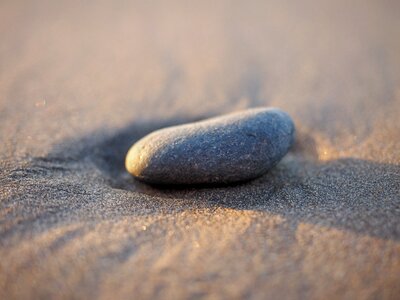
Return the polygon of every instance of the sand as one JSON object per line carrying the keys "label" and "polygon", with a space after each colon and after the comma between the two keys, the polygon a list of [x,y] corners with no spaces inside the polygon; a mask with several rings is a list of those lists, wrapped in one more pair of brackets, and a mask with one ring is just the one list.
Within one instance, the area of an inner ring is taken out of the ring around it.
{"label": "sand", "polygon": [[[169,1],[164,3],[119,1],[109,2],[55,1],[0,1],[0,238],[0,299],[179,299],[188,298],[235,299],[398,299],[400,292],[400,8],[398,1],[310,1],[290,3],[283,1],[199,1],[195,3]],[[296,146],[272,171],[257,180],[234,186],[159,189],[134,181],[124,170],[124,157],[131,144],[155,129],[257,106],[275,106],[287,111],[294,119],[298,130]]]}

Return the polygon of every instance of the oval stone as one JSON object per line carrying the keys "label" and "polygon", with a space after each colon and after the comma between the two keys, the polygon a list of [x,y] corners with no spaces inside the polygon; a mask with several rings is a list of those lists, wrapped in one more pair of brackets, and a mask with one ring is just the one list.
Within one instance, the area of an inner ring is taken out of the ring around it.
{"label": "oval stone", "polygon": [[288,114],[276,108],[256,108],[209,119],[203,121],[170,127],[155,131],[141,139],[131,147],[127,154],[125,162],[126,168],[133,176],[141,181],[154,184],[205,184],[238,182],[255,178],[264,174],[282,159],[294,141],[295,126],[292,120]]}

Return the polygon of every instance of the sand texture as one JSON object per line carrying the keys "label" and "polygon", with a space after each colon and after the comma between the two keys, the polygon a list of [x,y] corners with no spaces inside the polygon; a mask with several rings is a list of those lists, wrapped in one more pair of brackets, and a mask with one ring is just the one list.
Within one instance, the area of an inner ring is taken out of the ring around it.
{"label": "sand texture", "polygon": [[[400,1],[368,1],[162,1],[0,1],[0,299],[239,299],[400,299]],[[133,180],[124,169],[125,153],[133,143],[153,130],[256,106],[278,106],[292,116],[298,128],[296,145],[271,172],[253,181],[233,186],[158,189]]]}

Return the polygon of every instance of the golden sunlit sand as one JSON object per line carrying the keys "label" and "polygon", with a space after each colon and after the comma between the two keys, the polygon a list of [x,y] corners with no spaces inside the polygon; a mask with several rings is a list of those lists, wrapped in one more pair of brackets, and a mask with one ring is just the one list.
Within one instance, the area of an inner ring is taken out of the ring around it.
{"label": "golden sunlit sand", "polygon": [[[152,2],[108,1],[0,1],[0,172],[0,299],[180,299],[195,298],[228,299],[248,298],[259,299],[397,299],[400,294],[400,121],[400,7],[397,1],[242,1]],[[294,147],[274,169],[255,181],[229,186],[174,188],[154,188],[134,180],[124,169],[124,158],[130,146],[148,133],[163,127],[190,122],[225,113],[258,106],[280,107],[292,116],[298,130]]]}

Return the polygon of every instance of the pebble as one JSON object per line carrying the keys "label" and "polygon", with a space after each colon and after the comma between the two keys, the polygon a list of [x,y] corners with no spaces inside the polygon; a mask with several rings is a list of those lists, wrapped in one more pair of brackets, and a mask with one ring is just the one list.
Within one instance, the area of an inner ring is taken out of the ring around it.
{"label": "pebble", "polygon": [[288,114],[277,108],[255,108],[208,119],[203,121],[165,128],[152,132],[134,144],[127,153],[125,164],[127,171],[140,181],[152,184],[210,184],[238,182],[256,178],[264,174],[280,161],[288,151],[294,141],[295,129],[293,121]]}

